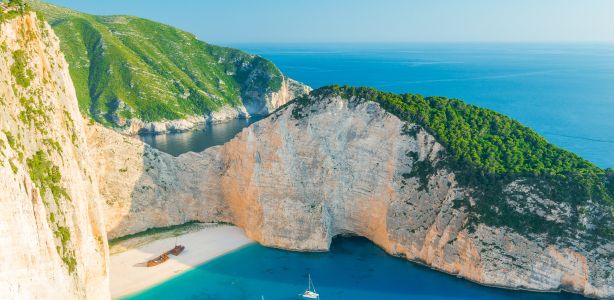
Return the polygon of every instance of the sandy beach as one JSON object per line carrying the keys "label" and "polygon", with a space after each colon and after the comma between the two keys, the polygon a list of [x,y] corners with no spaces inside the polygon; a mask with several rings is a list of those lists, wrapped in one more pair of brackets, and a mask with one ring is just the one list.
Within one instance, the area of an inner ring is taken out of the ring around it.
{"label": "sandy beach", "polygon": [[168,279],[214,258],[253,242],[245,236],[241,229],[228,225],[208,225],[177,237],[177,243],[187,247],[179,256],[171,256],[167,262],[154,267],[145,267],[143,263],[173,248],[175,241],[175,237],[165,237],[110,256],[110,276],[111,294],[113,298],[125,296],[143,290]]}

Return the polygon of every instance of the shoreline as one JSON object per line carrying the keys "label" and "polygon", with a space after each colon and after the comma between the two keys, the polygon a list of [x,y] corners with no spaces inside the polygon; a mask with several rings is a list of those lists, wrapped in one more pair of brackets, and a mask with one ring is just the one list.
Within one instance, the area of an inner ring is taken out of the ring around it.
{"label": "shoreline", "polygon": [[[113,299],[131,295],[152,287],[180,274],[190,270],[208,261],[252,243],[254,242],[247,238],[241,229],[235,226],[230,225],[202,224],[201,228],[171,236],[164,236],[159,239],[155,239],[139,246],[110,255],[110,283],[111,295]],[[185,250],[178,256],[169,255],[169,260],[155,267],[145,267],[144,262],[157,256],[173,248],[177,238],[177,244],[186,246]]]}
{"label": "shoreline", "polygon": [[[250,114],[219,118],[215,118],[210,116],[202,116],[194,115],[181,119],[144,122],[138,119],[131,119],[126,127],[122,127],[112,128],[116,131],[127,136],[137,137],[143,135],[150,135],[154,136],[158,135],[183,133],[193,131],[202,128],[208,124],[221,124],[235,120],[246,120],[255,117],[260,117],[261,115],[251,115]],[[262,115],[263,118],[266,115]]]}
{"label": "shoreline", "polygon": [[567,290],[563,288],[544,290],[535,289],[520,287],[513,287],[501,285],[487,283],[478,281],[453,273],[435,267],[418,260],[413,260],[409,259],[389,253],[378,245],[374,243],[374,245],[378,247],[392,257],[416,264],[424,268],[458,278],[462,280],[476,284],[484,287],[507,290],[511,291],[530,292],[540,293],[547,294],[569,294],[575,296],[581,296],[590,299],[599,299],[598,297],[590,296],[577,292]]}

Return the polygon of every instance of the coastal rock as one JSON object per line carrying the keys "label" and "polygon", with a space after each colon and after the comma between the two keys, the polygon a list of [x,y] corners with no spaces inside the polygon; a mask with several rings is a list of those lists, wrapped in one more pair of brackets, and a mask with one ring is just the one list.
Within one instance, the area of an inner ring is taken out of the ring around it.
{"label": "coastal rock", "polygon": [[104,197],[106,208],[106,227],[109,239],[146,230],[152,227],[180,224],[193,220],[202,220],[206,219],[216,222],[228,222],[232,220],[228,206],[222,201],[223,196],[213,181],[209,185],[209,179],[219,178],[222,167],[216,153],[186,153],[177,158],[152,148],[136,139],[119,134],[112,130],[98,125],[89,125],[86,130],[88,143],[94,154],[100,192]]}
{"label": "coastal rock", "polygon": [[[476,203],[469,192],[458,184],[457,175],[438,163],[446,150],[435,138],[420,126],[402,121],[374,102],[329,96],[307,101],[297,100],[247,128],[226,144],[210,148],[200,153],[187,153],[175,158],[151,148],[136,140],[117,136],[114,132],[95,126],[89,128],[88,140],[96,151],[101,192],[107,203],[107,229],[110,239],[149,228],[178,224],[191,220],[207,222],[230,222],[243,228],[248,236],[266,246],[301,251],[327,251],[335,235],[363,235],[390,253],[479,283],[507,288],[555,291],[562,289],[595,297],[614,297],[614,262],[611,258],[614,248],[612,241],[595,247],[578,240],[571,244],[552,241],[538,235],[524,235],[507,228],[478,224],[471,228],[467,225],[471,213],[460,202]],[[517,208],[528,214],[552,218],[568,213],[567,205],[535,194],[532,184],[517,180],[504,189],[509,195],[506,200],[529,199]],[[421,174],[420,168],[431,166],[432,172]]]}
{"label": "coastal rock", "polygon": [[225,106],[219,110],[211,113],[207,117],[207,121],[211,123],[222,123],[234,119],[244,119],[249,117],[251,115],[247,111],[244,106],[238,107],[231,107]]}
{"label": "coastal rock", "polygon": [[280,90],[269,94],[265,98],[266,100],[267,112],[262,114],[268,114],[274,111],[291,100],[297,97],[308,94],[312,90],[310,87],[292,79],[284,76]]}
{"label": "coastal rock", "polygon": [[85,139],[84,126],[77,104],[77,100],[66,62],[60,50],[59,41],[48,25],[36,17],[33,12],[4,21],[0,24],[0,241],[0,299],[109,299],[107,240],[94,166]]}
{"label": "coastal rock", "polygon": [[154,122],[149,122],[145,123],[138,119],[130,119],[127,124],[127,126],[121,129],[118,129],[119,132],[129,135],[144,134],[159,134],[179,132],[189,131],[193,128],[206,122],[206,117],[192,116],[185,119],[177,120]]}
{"label": "coastal rock", "polygon": [[183,119],[175,120],[168,120],[156,122],[144,122],[137,118],[133,118],[123,122],[117,121],[116,124],[123,124],[122,127],[116,128],[118,132],[128,135],[145,134],[160,134],[182,132],[191,130],[205,123],[221,123],[236,119],[244,119],[254,116],[266,115],[298,96],[305,95],[311,91],[310,87],[284,76],[280,89],[275,92],[271,91],[267,91],[263,93],[252,91],[243,96],[250,99],[244,101],[244,105],[235,107],[225,106],[204,116],[189,116]]}

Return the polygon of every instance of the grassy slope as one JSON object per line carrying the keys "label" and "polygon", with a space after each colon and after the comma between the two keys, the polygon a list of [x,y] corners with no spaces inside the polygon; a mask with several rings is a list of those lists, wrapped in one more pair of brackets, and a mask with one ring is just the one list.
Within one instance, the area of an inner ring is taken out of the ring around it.
{"label": "grassy slope", "polygon": [[[614,171],[602,169],[574,154],[553,145],[529,128],[510,118],[493,111],[466,104],[460,100],[407,94],[400,95],[378,91],[371,88],[329,86],[313,91],[310,96],[301,97],[290,103],[297,103],[292,116],[299,119],[309,112],[305,107],[315,98],[336,95],[356,101],[367,100],[377,102],[386,110],[403,120],[420,125],[446,147],[445,157],[435,166],[419,161],[410,176],[418,176],[423,183],[429,182],[426,178],[439,168],[445,168],[456,172],[458,183],[472,191],[471,196],[477,200],[475,206],[465,199],[458,201],[457,206],[465,206],[471,213],[469,229],[475,229],[471,224],[483,223],[495,226],[509,227],[520,233],[537,234],[562,243],[572,242],[579,237],[593,245],[614,240]],[[505,186],[517,179],[538,188],[532,192],[544,198],[566,204],[571,210],[571,214],[558,221],[547,220],[539,215],[519,212],[510,205],[510,199],[526,199],[526,195],[505,191]],[[585,227],[580,220],[584,216],[590,217],[590,225]],[[414,130],[407,128],[405,134],[416,134]]]}
{"label": "grassy slope", "polygon": [[[166,25],[143,19],[125,16],[100,17],[86,14],[40,2],[33,2],[33,8],[43,14],[61,40],[61,47],[70,65],[70,71],[76,88],[80,109],[102,123],[111,124],[114,114],[126,118],[135,117],[147,121],[182,118],[191,115],[199,115],[216,110],[225,105],[238,106],[243,101],[253,101],[246,92],[255,91],[261,93],[280,90],[282,76],[280,72],[270,61],[233,49],[210,45],[196,39],[194,35]],[[124,103],[131,108],[126,110]]]}

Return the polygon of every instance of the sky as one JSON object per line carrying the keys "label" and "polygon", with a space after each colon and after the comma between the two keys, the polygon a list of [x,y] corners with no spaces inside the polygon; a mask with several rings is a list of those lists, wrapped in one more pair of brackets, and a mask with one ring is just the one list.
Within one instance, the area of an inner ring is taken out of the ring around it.
{"label": "sky", "polygon": [[121,14],[139,16],[175,26],[195,34],[201,39],[209,42],[222,44],[245,43],[310,43],[399,42],[614,42],[614,0],[428,0],[197,0],[47,0],[52,3],[84,12],[101,15]]}

